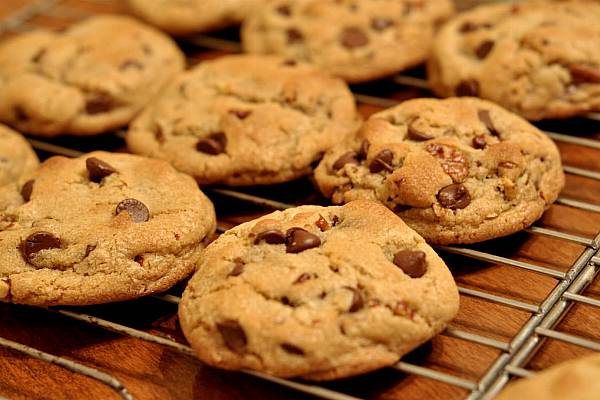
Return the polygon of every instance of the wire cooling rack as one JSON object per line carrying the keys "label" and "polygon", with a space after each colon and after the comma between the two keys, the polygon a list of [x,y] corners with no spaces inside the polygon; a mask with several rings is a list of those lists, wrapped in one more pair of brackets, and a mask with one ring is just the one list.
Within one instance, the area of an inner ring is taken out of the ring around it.
{"label": "wire cooling rack", "polygon": [[[459,283],[462,305],[480,301],[484,306],[518,311],[526,315],[516,322],[515,334],[503,339],[476,325],[485,322],[481,316],[470,324],[451,325],[442,336],[496,351],[493,361],[482,368],[483,373],[474,378],[465,378],[461,371],[460,354],[453,355],[454,364],[445,368],[435,368],[410,361],[400,361],[390,368],[399,371],[397,381],[413,376],[463,389],[455,398],[492,399],[510,379],[529,377],[535,373],[528,365],[551,340],[592,351],[600,351],[600,343],[594,323],[566,331],[559,328],[562,320],[568,322],[577,307],[584,306],[600,310],[600,300],[584,293],[600,272],[600,223],[589,233],[583,235],[537,224],[526,230],[525,236],[550,238],[557,251],[564,246],[574,250],[574,257],[565,265],[558,267],[541,258],[535,262],[525,261],[519,256],[508,257],[494,252],[494,246],[440,246],[436,248],[452,268],[458,258],[469,264],[501,265],[513,271],[527,271],[551,280],[547,294],[536,301],[524,301],[511,293],[490,286]],[[117,0],[42,0],[18,6],[9,17],[0,21],[0,41],[8,35],[45,25],[66,26],[97,11],[121,11],[121,6]],[[315,195],[300,198],[281,194],[282,190],[266,188],[240,190],[228,188],[211,187],[203,189],[216,203],[218,209],[240,203],[259,213],[317,201]],[[95,315],[84,308],[68,308],[52,307],[43,309],[50,314],[55,314],[122,335],[161,345],[185,355],[193,355],[191,348],[182,340],[136,328]],[[47,363],[53,364],[98,381],[110,388],[123,399],[133,399],[131,392],[117,377],[78,361],[54,355],[0,336],[0,346]],[[124,131],[113,133],[108,140],[98,141],[91,139],[83,146],[80,141],[65,139],[51,141],[28,139],[41,156],[57,155],[77,156],[94,148],[120,150]],[[191,37],[182,43],[191,65],[207,55],[212,56],[240,51],[240,44],[229,33]],[[277,378],[251,371],[243,373],[320,398],[335,400],[355,400],[361,397],[332,385],[320,385]],[[352,87],[357,102],[371,111],[395,105],[402,100],[405,94],[389,96],[377,95],[382,86],[367,86]],[[573,197],[560,196],[556,203],[558,218],[569,210],[579,210],[581,216],[599,221],[600,205]],[[389,93],[389,87],[400,88],[411,97],[427,94],[427,82],[417,74],[398,75],[385,82],[385,93]],[[600,152],[588,164],[592,168],[564,165],[568,178],[588,180],[600,188]],[[558,143],[576,147],[582,151],[600,151],[600,143],[598,139],[546,131],[549,136]],[[175,307],[180,301],[181,288],[176,288],[153,299]],[[218,233],[241,221],[231,216],[219,222]],[[582,123],[587,127],[600,121],[599,113],[589,113]],[[501,242],[502,246],[515,242],[522,247],[529,243],[513,236]],[[527,259],[536,261],[534,253]],[[449,398],[442,394],[439,398]]]}

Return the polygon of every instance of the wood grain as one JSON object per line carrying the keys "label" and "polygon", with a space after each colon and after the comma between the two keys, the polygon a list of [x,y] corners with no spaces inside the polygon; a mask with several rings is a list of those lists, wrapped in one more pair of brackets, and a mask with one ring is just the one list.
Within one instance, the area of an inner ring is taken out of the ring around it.
{"label": "wood grain", "polygon": [[[0,336],[94,367],[119,379],[137,399],[304,399],[308,396],[241,374],[215,370],[204,366],[193,358],[151,343],[119,335],[36,308],[0,304]],[[0,395],[13,399],[117,399],[115,392],[93,380],[52,365],[0,348]],[[491,264],[442,253],[459,285],[538,305],[558,283],[554,278],[508,266]],[[427,399],[462,399],[468,394],[466,390],[417,376],[407,376],[396,370],[386,369],[356,378],[327,383],[325,387],[364,398],[386,400]],[[405,360],[477,382],[500,354],[499,350],[442,335],[437,337],[408,356]],[[521,233],[472,246],[476,249],[566,272],[585,248],[580,245],[537,235]],[[120,304],[82,308],[77,310],[180,341],[184,341],[177,323],[175,306],[153,299],[143,299]],[[506,342],[510,341],[530,317],[530,313],[462,295],[460,311],[452,327]],[[64,0],[49,15],[33,18],[31,25],[62,29],[90,12],[124,12],[123,2],[115,0],[76,1]],[[537,225],[591,238],[600,231],[600,215],[554,204]],[[600,341],[600,309],[576,304],[556,329]],[[308,179],[272,187],[251,189],[251,193],[295,204],[324,202],[315,192]],[[227,228],[265,213],[265,210],[212,194],[220,218],[219,227]],[[548,339],[528,366],[537,370],[586,353],[584,349]],[[600,181],[569,175],[562,196],[600,204]],[[565,164],[600,171],[600,151],[567,144],[558,144]],[[425,91],[379,82],[354,88],[362,93],[402,100],[429,94]],[[600,124],[579,120],[543,123],[542,128],[600,139]],[[122,140],[109,135],[83,142],[72,138],[57,139],[55,143],[88,151],[97,148],[117,150],[123,147]],[[0,18],[4,18],[33,0],[1,0]],[[194,62],[223,55],[214,51],[192,52],[190,57]],[[360,104],[360,111],[366,116],[381,109],[372,105]],[[585,293],[600,297],[600,284],[597,280]]]}

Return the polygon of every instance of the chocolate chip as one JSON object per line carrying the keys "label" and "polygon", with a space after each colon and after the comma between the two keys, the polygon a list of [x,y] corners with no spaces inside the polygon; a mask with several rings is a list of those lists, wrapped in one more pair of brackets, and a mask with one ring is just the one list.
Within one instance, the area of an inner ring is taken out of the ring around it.
{"label": "chocolate chip", "polygon": [[421,131],[415,128],[411,125],[409,125],[407,129],[408,138],[415,141],[425,141],[433,138],[432,136]]}
{"label": "chocolate chip", "polygon": [[498,164],[498,167],[504,168],[511,169],[515,168],[517,165],[516,163],[508,161],[503,161]]}
{"label": "chocolate chip", "polygon": [[95,157],[91,157],[86,159],[86,167],[88,171],[90,181],[98,183],[105,177],[117,172],[112,166],[105,162]]}
{"label": "chocolate chip", "polygon": [[134,261],[140,265],[143,266],[144,259],[143,255],[137,255],[134,257]]}
{"label": "chocolate chip", "polygon": [[479,92],[479,82],[473,79],[469,80],[463,80],[459,83],[455,89],[456,96],[478,96]]}
{"label": "chocolate chip", "polygon": [[490,116],[489,110],[486,110],[480,109],[477,114],[479,119],[486,127],[490,133],[494,136],[499,136],[499,134],[494,126]]}
{"label": "chocolate chip", "polygon": [[286,239],[285,235],[282,231],[275,229],[270,229],[262,232],[258,234],[253,244],[257,244],[263,241],[269,244],[281,244],[285,243]]}
{"label": "chocolate chip", "polygon": [[443,207],[448,208],[454,210],[459,209],[463,209],[469,205],[471,200],[470,195],[466,187],[462,184],[451,184],[441,189],[437,194],[437,198],[439,202]]}
{"label": "chocolate chip", "polygon": [[18,105],[14,107],[14,111],[15,119],[20,122],[25,122],[29,120],[29,117],[23,107],[19,105]]}
{"label": "chocolate chip", "polygon": [[354,151],[349,151],[340,156],[334,163],[331,167],[335,170],[340,170],[344,165],[349,164],[358,164],[359,162],[357,157],[358,157],[357,153]]}
{"label": "chocolate chip", "polygon": [[493,48],[495,43],[494,42],[494,41],[489,40],[485,40],[475,49],[475,53],[476,55],[479,59],[483,59],[487,57],[487,56]]}
{"label": "chocolate chip", "polygon": [[330,226],[326,219],[321,215],[319,215],[319,219],[315,222],[315,224],[322,232],[326,231],[330,229]]}
{"label": "chocolate chip", "polygon": [[353,295],[352,301],[348,311],[352,313],[358,311],[364,307],[364,300],[361,292],[357,289],[352,287],[346,286],[344,288],[349,290],[352,291]]}
{"label": "chocolate chip", "polygon": [[33,180],[28,180],[22,187],[20,193],[25,202],[31,201],[30,200],[33,189],[35,181]]}
{"label": "chocolate chip", "polygon": [[40,251],[49,249],[60,248],[61,244],[60,239],[55,236],[51,233],[43,231],[39,231],[41,232],[36,232],[30,235],[24,240],[21,242],[20,249],[23,257],[27,262],[31,262],[32,256]]}
{"label": "chocolate chip", "polygon": [[301,31],[295,28],[288,28],[287,31],[287,41],[290,45],[291,44],[303,41],[304,37]]}
{"label": "chocolate chip", "polygon": [[217,329],[219,332],[227,348],[236,353],[241,354],[245,352],[247,344],[247,338],[245,333],[243,329],[237,321],[233,320],[226,320],[216,324]]}
{"label": "chocolate chip", "polygon": [[358,155],[359,159],[363,160],[367,158],[368,150],[370,146],[369,142],[366,139],[362,141],[359,151]]}
{"label": "chocolate chip", "polygon": [[354,48],[361,47],[367,45],[369,41],[368,36],[364,33],[362,29],[358,27],[346,27],[342,32],[340,41],[343,46],[347,48]]}
{"label": "chocolate chip", "polygon": [[340,220],[338,216],[336,215],[335,214],[332,218],[332,223],[333,227],[337,226],[340,222]]}
{"label": "chocolate chip", "polygon": [[288,353],[296,355],[304,355],[304,351],[300,348],[294,345],[287,343],[282,343],[281,345],[282,349]]}
{"label": "chocolate chip", "polygon": [[119,65],[119,69],[122,70],[133,68],[140,70],[144,69],[144,65],[139,61],[134,59],[128,59],[123,62]]}
{"label": "chocolate chip", "polygon": [[291,15],[291,9],[289,5],[285,4],[281,5],[279,5],[276,9],[276,10],[280,15],[289,16]]}
{"label": "chocolate chip", "polygon": [[286,235],[286,253],[298,253],[311,248],[317,247],[322,243],[319,237],[309,232],[304,229],[295,227],[287,230]]}
{"label": "chocolate chip", "polygon": [[232,269],[228,275],[226,276],[230,277],[233,277],[238,276],[243,273],[245,264],[243,260],[242,259],[238,257],[239,258],[234,259],[234,265]]}
{"label": "chocolate chip", "polygon": [[384,149],[377,154],[374,159],[369,166],[370,173],[376,173],[381,171],[385,169],[390,172],[394,171],[392,165],[394,155],[392,151],[388,149]]}
{"label": "chocolate chip", "polygon": [[590,66],[579,64],[570,64],[568,67],[574,84],[593,83],[600,83],[600,69],[595,68]]}
{"label": "chocolate chip", "polygon": [[252,112],[251,110],[230,110],[229,113],[233,114],[240,119],[242,119],[242,120],[248,117]]}
{"label": "chocolate chip", "polygon": [[296,66],[297,64],[298,63],[294,60],[292,59],[288,59],[283,62],[283,65],[288,66]]}
{"label": "chocolate chip", "polygon": [[485,135],[477,135],[479,136],[475,136],[472,140],[472,146],[476,149],[483,149],[485,148],[487,144],[486,140]]}
{"label": "chocolate chip", "polygon": [[292,283],[295,284],[300,284],[308,280],[315,278],[316,278],[319,276],[316,274],[303,273]]}
{"label": "chocolate chip", "polygon": [[89,256],[90,253],[95,250],[97,246],[95,245],[87,245],[86,248],[84,258]]}
{"label": "chocolate chip", "polygon": [[403,272],[412,278],[418,278],[424,275],[427,269],[426,262],[426,254],[422,251],[414,251],[405,250],[397,252],[394,256],[393,263],[401,269],[403,270]]}
{"label": "chocolate chip", "polygon": [[157,142],[161,144],[163,144],[165,141],[165,136],[162,129],[160,125],[156,125],[156,128],[154,133],[154,137]]}
{"label": "chocolate chip", "polygon": [[223,132],[218,132],[210,135],[207,138],[199,140],[196,145],[196,149],[201,152],[212,155],[217,155],[223,153],[225,149],[227,142],[227,138]]}
{"label": "chocolate chip", "polygon": [[104,93],[96,93],[91,95],[93,97],[88,98],[85,106],[86,113],[92,115],[109,112],[115,107],[115,105],[112,97]]}
{"label": "chocolate chip", "polygon": [[371,26],[374,30],[378,31],[382,31],[392,26],[394,23],[392,19],[383,17],[375,17],[371,19]]}
{"label": "chocolate chip", "polygon": [[474,31],[478,29],[479,29],[479,25],[469,21],[468,21],[464,23],[459,27],[459,31],[462,33],[465,33]]}
{"label": "chocolate chip", "polygon": [[143,203],[138,200],[132,198],[128,198],[120,202],[117,206],[115,211],[117,215],[124,211],[128,213],[131,219],[134,223],[138,223],[145,222],[149,220],[149,211],[147,207]]}
{"label": "chocolate chip", "polygon": [[35,53],[35,54],[31,59],[31,61],[38,64],[45,55],[47,51],[47,49],[46,48],[42,48]]}

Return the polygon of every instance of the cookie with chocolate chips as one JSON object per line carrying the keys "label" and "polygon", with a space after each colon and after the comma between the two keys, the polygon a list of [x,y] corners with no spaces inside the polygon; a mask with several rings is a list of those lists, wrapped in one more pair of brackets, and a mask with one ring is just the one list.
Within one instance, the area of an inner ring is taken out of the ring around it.
{"label": "cookie with chocolate chips", "polygon": [[431,243],[444,244],[477,242],[514,233],[532,224],[556,199],[564,184],[564,177],[559,153],[554,143],[543,133],[523,119],[488,101],[470,97],[443,99],[415,99],[373,115],[368,119],[356,136],[328,151],[315,171],[316,181],[322,193],[338,204],[362,198],[377,200],[396,212],[405,222]]}
{"label": "cookie with chocolate chips", "polygon": [[126,0],[127,4],[132,13],[149,23],[170,34],[178,36],[204,32],[238,24],[258,7],[268,0],[189,0],[184,1],[162,0]]}
{"label": "cookie with chocolate chips", "polygon": [[491,100],[531,120],[569,117],[600,109],[600,2],[575,0],[566,2],[550,1],[530,1],[516,3],[485,4],[458,15],[443,26],[436,36],[428,65],[429,83],[436,94],[443,97],[455,96],[477,96]]}
{"label": "cookie with chocolate chips", "polygon": [[448,0],[277,0],[269,2],[245,20],[242,29],[242,43],[245,51],[252,53],[278,54],[291,59],[312,63],[349,82],[356,83],[381,78],[420,64],[426,59],[431,46],[436,26],[453,13],[453,2]]}
{"label": "cookie with chocolate chips", "polygon": [[307,64],[293,62],[274,56],[252,55],[235,55],[204,62],[192,69],[183,73],[133,121],[126,138],[129,149],[135,153],[166,160],[180,170],[195,177],[201,184],[222,183],[230,185],[270,184],[288,181],[310,173],[312,164],[319,160],[326,150],[355,132],[360,123],[353,97],[345,82],[324,73]]}
{"label": "cookie with chocolate chips", "polygon": [[193,179],[175,170],[166,162],[132,155],[95,152],[73,159],[54,157],[47,160],[22,184],[19,200],[0,207],[0,301],[37,305],[87,305],[132,299],[166,290],[193,271],[202,251],[214,232],[216,223],[212,203],[201,193]]}
{"label": "cookie with chocolate chips", "polygon": [[231,370],[251,369],[282,377],[300,377],[312,380],[328,380],[356,375],[394,364],[404,355],[442,331],[457,312],[459,299],[456,286],[445,264],[425,241],[389,210],[375,202],[360,200],[341,206],[304,206],[273,213],[229,230],[208,246],[197,271],[184,292],[179,312],[182,329],[200,359],[210,365]]}
{"label": "cookie with chocolate chips", "polygon": [[0,121],[10,125],[24,132],[49,137],[65,134],[82,135],[93,135],[121,127],[129,123],[132,118],[173,76],[184,68],[184,56],[170,38],[155,29],[127,16],[105,15],[93,17],[72,26],[63,32],[35,31],[21,34],[0,44]]}

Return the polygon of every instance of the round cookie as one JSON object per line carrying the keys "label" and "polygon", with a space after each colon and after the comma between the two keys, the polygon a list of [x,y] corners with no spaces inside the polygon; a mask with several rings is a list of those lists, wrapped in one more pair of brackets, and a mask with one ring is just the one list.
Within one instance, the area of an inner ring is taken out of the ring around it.
{"label": "round cookie", "polygon": [[186,35],[213,30],[239,24],[243,19],[258,7],[268,0],[184,0],[128,0],[127,3],[129,8],[135,15],[162,30],[174,35]]}
{"label": "round cookie", "polygon": [[192,272],[203,248],[215,230],[215,216],[212,204],[202,193],[191,178],[176,171],[166,162],[125,154],[94,152],[75,159],[53,157],[45,161],[23,186],[20,204],[7,206],[0,213],[0,300],[33,305],[87,305],[132,299],[165,290]]}
{"label": "round cookie", "polygon": [[457,312],[459,299],[453,278],[444,263],[423,239],[386,208],[374,202],[360,200],[341,207],[304,206],[273,213],[229,230],[207,247],[204,257],[183,295],[179,311],[180,322],[184,333],[200,359],[211,365],[231,370],[251,369],[282,377],[300,377],[313,380],[328,380],[351,376],[394,364],[402,356],[442,331]]}
{"label": "round cookie", "polygon": [[15,183],[25,176],[32,173],[39,164],[37,156],[27,141],[18,133],[3,125],[0,125],[0,187]]}
{"label": "round cookie", "polygon": [[457,95],[477,96],[491,100],[531,120],[569,117],[587,112],[600,110],[600,22],[600,2],[580,1],[559,2],[545,1],[532,1],[515,4],[505,3],[484,5],[458,15],[443,26],[436,36],[428,67],[429,82],[435,94],[445,97]]}
{"label": "round cookie", "polygon": [[101,133],[128,124],[132,118],[173,76],[184,68],[184,57],[173,41],[162,33],[129,17],[105,15],[90,18],[73,26],[61,33],[38,31],[22,34],[0,44],[0,120],[22,131],[37,135],[50,137],[63,134],[90,135]]}
{"label": "round cookie", "polygon": [[397,106],[371,116],[353,139],[334,148],[327,153],[315,171],[315,177],[320,190],[335,203],[343,203],[362,198],[377,200],[396,212],[405,222],[431,243],[441,244],[477,242],[514,233],[532,224],[557,197],[564,184],[564,179],[559,152],[553,142],[543,133],[523,119],[488,101],[467,97],[442,100],[434,99],[419,99],[407,101]]}
{"label": "round cookie", "polygon": [[248,55],[236,55],[205,62],[181,75],[133,121],[126,138],[131,152],[170,161],[178,170],[194,176],[201,184],[222,183],[234,185],[272,184],[291,180],[310,173],[312,163],[319,159],[326,150],[356,131],[360,122],[352,94],[343,81],[331,77],[308,65],[289,62],[274,56]]}
{"label": "round cookie", "polygon": [[520,380],[510,385],[494,399],[497,400],[512,400],[517,399],[540,400],[597,400],[600,396],[600,382],[598,378],[600,374],[600,354],[595,354],[565,362],[538,373],[532,378]]}
{"label": "round cookie", "polygon": [[310,62],[333,74],[353,83],[362,82],[383,77],[422,63],[428,55],[433,39],[435,27],[453,13],[453,3],[447,0],[277,0],[269,3],[246,19],[242,27],[242,39],[244,50],[253,53],[268,53],[277,54],[296,60]]}

